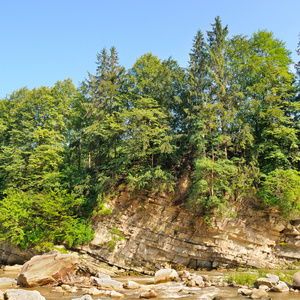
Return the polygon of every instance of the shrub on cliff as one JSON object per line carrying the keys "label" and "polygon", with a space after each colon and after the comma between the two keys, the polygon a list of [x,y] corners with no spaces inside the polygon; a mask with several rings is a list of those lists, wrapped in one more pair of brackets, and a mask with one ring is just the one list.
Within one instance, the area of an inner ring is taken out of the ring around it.
{"label": "shrub on cliff", "polygon": [[262,198],[264,204],[268,207],[276,207],[288,218],[295,213],[300,213],[300,174],[298,171],[290,169],[291,170],[276,169],[265,176],[260,193],[259,191],[258,196]]}
{"label": "shrub on cliff", "polygon": [[78,211],[83,202],[83,198],[77,198],[72,194],[62,191],[58,192],[50,191],[46,193],[36,194],[10,189],[6,191],[5,197],[0,202],[0,240],[4,241],[23,248],[34,247],[38,249],[44,249],[51,248],[54,243],[64,243],[69,247],[91,241],[93,237],[93,230],[85,222],[85,221],[77,216]]}

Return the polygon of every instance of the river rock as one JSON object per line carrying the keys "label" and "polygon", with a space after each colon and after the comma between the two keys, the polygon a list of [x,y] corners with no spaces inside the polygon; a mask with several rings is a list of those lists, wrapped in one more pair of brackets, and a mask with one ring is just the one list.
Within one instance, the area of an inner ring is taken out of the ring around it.
{"label": "river rock", "polygon": [[269,287],[270,288],[271,288],[277,284],[279,280],[280,279],[276,280],[275,280],[271,278],[258,278],[255,283],[255,286],[258,287],[262,285],[265,285]]}
{"label": "river rock", "polygon": [[128,289],[139,289],[141,286],[137,283],[133,281],[129,281],[131,280],[127,281],[127,282],[123,284],[123,288]]}
{"label": "river rock", "polygon": [[125,297],[125,295],[115,291],[111,291],[110,296],[111,298],[124,299]]}
{"label": "river rock", "polygon": [[17,281],[20,286],[29,287],[38,286],[57,283],[57,279],[65,279],[68,272],[74,272],[78,264],[79,260],[78,254],[63,254],[55,250],[50,252],[43,255],[34,256],[27,262],[23,266],[18,276]]}
{"label": "river rock", "polygon": [[245,296],[250,296],[252,294],[252,290],[251,289],[241,288],[239,290],[238,288],[238,293]]}
{"label": "river rock", "polygon": [[253,289],[251,294],[250,297],[252,299],[260,299],[264,298],[268,296],[268,294],[265,290],[261,289]]}
{"label": "river rock", "polygon": [[292,285],[293,287],[298,289],[299,287],[300,289],[300,271],[296,272],[293,276],[293,281]]}
{"label": "river rock", "polygon": [[271,274],[267,273],[269,274],[266,274],[266,278],[268,278],[272,280],[273,282],[278,283],[279,281],[279,277],[277,275]]}
{"label": "river rock", "polygon": [[96,274],[98,275],[94,277],[97,277],[103,279],[111,279],[111,276],[100,272]]}
{"label": "river rock", "polygon": [[38,291],[29,291],[21,289],[8,289],[10,290],[6,290],[4,294],[6,300],[45,300],[47,299],[41,295]]}
{"label": "river rock", "polygon": [[186,270],[182,270],[184,271],[179,271],[177,272],[179,277],[183,280],[186,280],[184,279],[188,280],[190,277],[190,272]]}
{"label": "river rock", "polygon": [[196,284],[195,280],[192,279],[190,280],[186,283],[186,286],[191,287],[195,287],[196,285]]}
{"label": "river rock", "polygon": [[17,281],[15,279],[11,278],[10,278],[2,277],[4,278],[0,278],[0,289],[10,288],[15,286],[17,285]]}
{"label": "river rock", "polygon": [[196,285],[201,286],[199,287],[204,287],[204,282],[202,276],[198,275],[194,277],[193,280],[195,281]]}
{"label": "river rock", "polygon": [[154,281],[155,285],[156,283],[160,283],[169,281],[173,281],[177,279],[179,277],[177,273],[174,269],[161,269],[155,273]]}
{"label": "river rock", "polygon": [[145,298],[149,299],[150,298],[156,298],[157,296],[157,295],[153,290],[150,290],[146,291],[142,293],[141,293],[139,298]]}
{"label": "river rock", "polygon": [[93,298],[89,295],[85,295],[79,298],[74,298],[70,300],[93,300]]}
{"label": "river rock", "polygon": [[115,280],[110,279],[100,278],[92,276],[91,279],[93,279],[96,283],[99,286],[104,287],[108,287],[117,289],[121,289],[123,287],[122,283]]}
{"label": "river rock", "polygon": [[20,271],[20,270],[22,267],[22,265],[20,265],[16,264],[16,265],[9,266],[9,265],[4,266],[4,271]]}
{"label": "river rock", "polygon": [[289,292],[289,288],[287,284],[285,282],[281,281],[280,280],[278,284],[273,287],[272,287],[271,291],[276,292]]}
{"label": "river rock", "polygon": [[94,296],[98,296],[104,293],[103,292],[103,291],[100,290],[94,287],[93,287],[89,289],[88,292],[89,294]]}

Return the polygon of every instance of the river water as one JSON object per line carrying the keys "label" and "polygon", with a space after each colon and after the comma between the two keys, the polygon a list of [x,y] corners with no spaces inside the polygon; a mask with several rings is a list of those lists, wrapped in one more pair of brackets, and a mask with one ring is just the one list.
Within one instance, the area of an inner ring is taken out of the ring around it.
{"label": "river water", "polygon": [[[198,300],[202,299],[205,300],[210,300],[217,296],[221,296],[230,299],[247,299],[249,298],[237,294],[237,288],[229,287],[208,287],[204,288],[194,287],[194,288],[183,286],[182,283],[172,282],[159,284],[154,287],[158,297],[154,298],[159,300],[166,299]],[[35,287],[27,290],[37,290],[48,300],[69,300],[80,297],[84,295],[80,290],[78,293],[70,293],[69,295],[64,293],[54,292],[52,287]],[[153,277],[147,276],[120,276],[120,277],[114,279],[121,282],[126,282],[127,280],[131,280],[149,288],[153,288]],[[269,293],[269,298],[276,300],[300,300],[300,293]],[[137,300],[142,290],[126,290],[122,291],[125,295],[125,300]],[[18,274],[17,270],[7,271],[0,270],[0,277],[16,278]],[[92,298],[96,300],[101,299],[111,299],[110,296],[92,296]],[[213,277],[214,274],[205,273]],[[3,292],[5,289],[1,288]]]}

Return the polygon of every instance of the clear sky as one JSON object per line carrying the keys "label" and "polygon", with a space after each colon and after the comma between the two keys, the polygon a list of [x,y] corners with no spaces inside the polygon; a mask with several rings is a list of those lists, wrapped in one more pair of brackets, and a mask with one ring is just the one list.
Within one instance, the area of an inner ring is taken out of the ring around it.
{"label": "clear sky", "polygon": [[42,86],[52,86],[56,81],[71,78],[76,86],[87,77],[87,72],[95,73],[96,54],[104,47],[108,48],[115,46],[119,54],[120,63],[128,69],[132,67],[138,57],[149,51],[161,58],[165,59],[171,56],[183,67],[187,66],[193,38],[199,28],[204,32],[210,29],[215,17],[219,15],[223,25],[229,25],[229,37],[238,34],[250,35],[260,29],[266,29],[273,32],[275,37],[285,42],[287,47],[292,53],[292,58],[295,62],[300,60],[295,51],[299,40],[300,26],[300,0],[115,0],[0,0],[0,32],[1,44],[0,67],[0,99],[20,88],[26,86],[30,89]]}

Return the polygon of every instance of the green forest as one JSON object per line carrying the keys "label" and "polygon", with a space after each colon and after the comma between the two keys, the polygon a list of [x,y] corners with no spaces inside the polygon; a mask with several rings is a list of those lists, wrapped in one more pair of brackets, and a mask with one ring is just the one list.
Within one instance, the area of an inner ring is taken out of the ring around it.
{"label": "green forest", "polygon": [[[286,49],[285,43],[266,30],[257,31],[251,36],[240,35],[229,37],[228,26],[223,26],[218,16],[207,32],[198,31],[193,39],[187,68],[182,68],[172,57],[164,61],[151,53],[147,53],[138,58],[131,69],[127,70],[120,64],[117,51],[114,47],[102,50],[97,54],[94,74],[89,74],[76,88],[71,79],[56,82],[53,87],[21,88],[0,101],[0,240],[23,248],[34,247],[43,250],[62,243],[70,247],[91,241],[94,232],[89,224],[94,213],[110,214],[104,205],[106,195],[122,187],[133,193],[141,191],[173,193],[178,179],[188,171],[191,181],[189,193],[185,200],[186,207],[208,218],[212,214],[223,216],[234,216],[233,203],[242,202],[246,205],[255,205],[256,209],[278,209],[287,220],[300,211],[300,63],[291,62],[291,50]],[[297,51],[300,56],[300,41]],[[294,63],[297,73],[292,71]]]}

